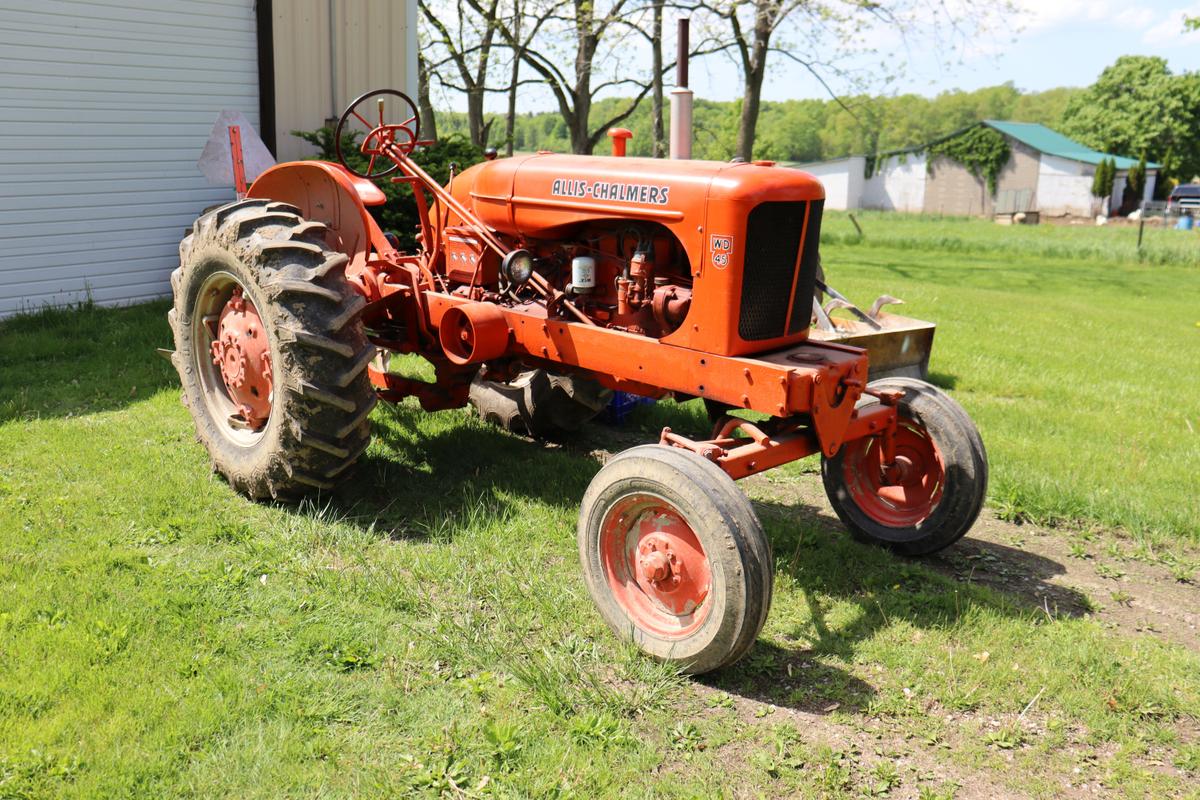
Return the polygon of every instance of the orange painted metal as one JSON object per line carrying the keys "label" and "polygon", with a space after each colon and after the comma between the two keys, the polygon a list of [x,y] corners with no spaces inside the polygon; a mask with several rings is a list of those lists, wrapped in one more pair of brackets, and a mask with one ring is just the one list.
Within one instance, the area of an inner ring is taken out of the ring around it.
{"label": "orange painted metal", "polygon": [[256,430],[262,428],[270,416],[272,402],[272,371],[269,340],[261,318],[254,304],[244,297],[242,289],[238,286],[222,309],[210,353],[214,364],[220,367],[220,374],[230,397],[248,426]]}
{"label": "orange painted metal", "polygon": [[447,358],[452,362],[459,365],[476,364],[503,356],[508,350],[510,331],[505,314],[498,306],[480,302],[466,302],[449,307],[438,322],[439,340]]}
{"label": "orange painted metal", "polygon": [[[671,233],[684,253],[692,282],[692,306],[684,324],[662,340],[700,351],[733,355],[763,352],[805,340],[809,333],[806,325],[792,335],[753,341],[742,340],[737,330],[749,212],[764,201],[822,201],[825,190],[815,178],[800,171],[743,163],[626,158],[620,159],[549,154],[536,154],[477,164],[454,179],[453,195],[486,225],[520,240],[559,240],[583,224],[612,220],[658,223]],[[796,257],[805,249],[802,240]]]}
{"label": "orange painted metal", "polygon": [[[696,441],[680,435],[665,427],[660,436],[660,444],[686,449],[714,462],[736,480],[822,452],[823,448],[815,430],[798,418],[762,426],[736,417],[725,417],[717,426],[712,439]],[[853,413],[843,436],[845,441],[855,446],[869,442],[883,441],[895,434],[897,415],[894,407],[877,405]],[[734,436],[739,431],[747,435],[743,437]]]}
{"label": "orange painted metal", "polygon": [[499,277],[500,257],[477,237],[473,236],[471,229],[458,227],[448,227],[443,230],[442,243],[446,265],[446,277],[453,282],[483,285],[494,285]]}
{"label": "orange painted metal", "polygon": [[627,145],[627,141],[633,137],[633,132],[625,128],[615,127],[609,129],[607,134],[612,141],[612,155],[615,157],[625,157]]}
{"label": "orange painted metal", "polygon": [[[824,197],[820,182],[805,173],[756,164],[539,154],[486,161],[463,172],[442,188],[408,157],[410,149],[379,139],[377,150],[397,164],[403,180],[432,194],[432,207],[417,190],[421,249],[412,255],[396,252],[366,209],[379,190],[336,165],[320,162],[285,164],[267,171],[250,187],[249,196],[287,201],[329,228],[328,243],[351,257],[347,273],[369,302],[362,316],[377,347],[421,355],[438,366],[434,382],[422,382],[373,369],[370,376],[385,400],[416,395],[427,409],[465,404],[468,384],[482,363],[487,374],[501,377],[520,363],[587,375],[610,387],[653,396],[693,396],[770,415],[780,422],[742,439],[698,444],[664,432],[664,441],[708,453],[730,474],[738,478],[814,453],[833,455],[850,439],[879,438],[886,456],[892,448],[894,409],[872,411],[861,419],[854,410],[867,382],[867,356],[862,349],[807,340],[806,309],[787,309],[787,335],[747,341],[740,333],[750,213],[764,203],[791,203],[802,210],[783,262],[775,257],[776,283],[792,304],[808,301],[799,284],[806,248],[802,237],[817,234],[808,217]],[[507,285],[498,261],[519,249],[528,251],[536,267],[525,283]],[[596,282],[574,290],[569,282],[580,256],[594,264]]]}
{"label": "orange painted metal", "polygon": [[437,379],[433,382],[427,382],[379,370],[373,365],[368,367],[368,373],[371,381],[381,399],[392,402],[398,402],[408,397],[416,397],[424,411],[435,411],[463,407],[468,401],[470,383],[475,370],[466,372],[444,368],[453,366],[448,362],[437,365]]}
{"label": "orange painted metal", "polygon": [[368,283],[372,277],[364,274],[370,254],[391,252],[393,248],[367,210],[367,205],[377,205],[387,201],[383,193],[372,181],[355,177],[338,165],[320,160],[279,164],[263,172],[248,189],[247,197],[263,198],[285,202],[297,207],[306,220],[325,224],[329,228],[328,246],[347,255],[351,259],[346,273],[369,295]]}
{"label": "orange painted metal", "polygon": [[241,199],[246,196],[247,190],[242,144],[239,125],[228,126],[228,132],[231,150],[231,156],[235,187],[237,197]]}
{"label": "orange painted metal", "polygon": [[708,616],[710,605],[705,602],[712,588],[711,565],[703,547],[681,511],[655,495],[637,493],[623,497],[608,510],[601,524],[600,540],[602,564],[615,600],[638,627],[667,639],[682,638],[692,633],[702,625]]}
{"label": "orange painted metal", "polygon": [[[577,368],[613,378],[614,382],[655,386],[664,392],[677,392],[781,417],[814,412],[814,422],[825,427],[831,441],[838,439],[834,431],[845,428],[862,387],[842,387],[840,382],[866,376],[866,358],[861,351],[841,346],[807,342],[757,357],[724,356],[701,352],[634,334],[565,320],[546,318],[537,305],[514,308],[499,307],[511,331],[510,352],[534,361]],[[438,328],[448,310],[473,302],[457,296],[431,292],[425,295],[431,327]]]}
{"label": "orange painted metal", "polygon": [[[936,444],[922,425],[906,417],[901,417],[895,422],[893,435],[885,439],[860,438],[848,443],[842,460],[843,480],[857,507],[880,524],[892,527],[917,526],[932,514],[940,502],[946,481],[944,461]],[[890,439],[893,455],[888,455],[885,446]]]}

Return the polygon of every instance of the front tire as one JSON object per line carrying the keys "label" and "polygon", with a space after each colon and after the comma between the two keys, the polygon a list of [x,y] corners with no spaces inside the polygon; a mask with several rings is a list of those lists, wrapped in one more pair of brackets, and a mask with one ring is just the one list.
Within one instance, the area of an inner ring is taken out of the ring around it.
{"label": "front tire", "polygon": [[176,343],[172,360],[182,381],[182,401],[193,417],[198,438],[208,451],[214,468],[238,491],[254,499],[295,499],[311,491],[332,488],[370,443],[369,414],[377,399],[365,371],[376,350],[366,339],[359,317],[366,302],[345,279],[346,256],[325,247],[325,225],[304,221],[293,206],[261,199],[246,199],[203,214],[180,246],[180,267],[171,275],[175,303],[168,316]]}
{"label": "front tire", "polygon": [[750,502],[729,477],[714,464],[693,453],[659,445],[644,445],[625,451],[606,464],[591,482],[582,502],[578,527],[579,553],[589,591],[602,616],[619,636],[630,640],[654,658],[679,664],[686,673],[702,674],[733,663],[751,648],[765,621],[772,596],[773,566],[769,545]]}
{"label": "front tire", "polygon": [[[977,518],[985,501],[988,476],[987,456],[979,432],[964,410],[949,396],[925,381],[903,378],[889,378],[870,382],[870,389],[903,392],[898,406],[897,469],[890,475],[883,469],[879,439],[868,437],[845,444],[833,458],[822,458],[822,479],[833,509],[857,540],[883,546],[907,556],[927,555],[945,548],[966,534]],[[878,403],[873,397],[859,407]]]}

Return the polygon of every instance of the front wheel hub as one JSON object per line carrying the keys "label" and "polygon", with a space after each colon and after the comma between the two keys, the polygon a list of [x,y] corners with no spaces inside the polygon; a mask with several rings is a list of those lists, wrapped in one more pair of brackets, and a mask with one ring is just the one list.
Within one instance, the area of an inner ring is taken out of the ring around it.
{"label": "front wheel hub", "polygon": [[898,421],[895,436],[895,461],[887,465],[883,459],[883,449],[877,438],[867,438],[848,444],[843,459],[843,480],[855,504],[877,524],[899,528],[919,525],[933,514],[941,500],[946,481],[946,475],[943,457],[928,431],[915,421],[902,416]]}
{"label": "front wheel hub", "polygon": [[644,545],[638,549],[643,553],[638,563],[641,578],[653,583],[663,582],[673,577],[671,571],[671,558],[667,551],[659,551],[652,546]]}
{"label": "front wheel hub", "polygon": [[246,298],[241,287],[236,287],[221,311],[211,349],[212,362],[219,368],[220,375],[230,399],[247,426],[254,430],[260,430],[269,419],[272,402],[272,372],[269,340],[261,318],[253,303]]}
{"label": "front wheel hub", "polygon": [[707,555],[696,534],[680,511],[660,497],[639,493],[624,497],[606,514],[601,533],[602,556],[610,588],[621,607],[635,625],[665,638],[682,637],[697,629],[707,616],[710,604],[706,602],[712,586],[712,569]]}

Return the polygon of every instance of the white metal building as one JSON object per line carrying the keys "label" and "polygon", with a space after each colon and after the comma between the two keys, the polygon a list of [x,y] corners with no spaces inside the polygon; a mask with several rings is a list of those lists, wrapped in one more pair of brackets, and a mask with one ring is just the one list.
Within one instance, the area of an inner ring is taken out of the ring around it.
{"label": "white metal building", "polygon": [[232,188],[208,186],[195,165],[220,110],[238,110],[260,128],[264,141],[283,158],[306,156],[305,146],[287,134],[291,129],[314,129],[356,93],[381,86],[415,89],[415,3],[384,0],[100,0],[6,0],[0,4],[0,315],[89,299],[106,304],[133,302],[169,294],[169,273],[177,264],[177,242],[202,208],[232,199]]}
{"label": "white metal building", "polygon": [[[989,193],[984,181],[963,166],[939,156],[931,164],[924,148],[882,155],[869,176],[866,156],[854,156],[825,162],[791,165],[818,176],[826,188],[826,207],[840,210],[870,209],[969,215],[982,215],[1018,211],[1036,211],[1049,216],[1089,216],[1100,211],[1114,212],[1120,207],[1129,170],[1137,160],[1097,152],[1042,125],[990,120],[979,123],[997,130],[1008,139],[1012,156],[998,177],[996,194]],[[1096,166],[1102,159],[1112,157],[1118,167],[1108,208],[1102,208],[1091,192]],[[1143,199],[1148,200],[1153,196],[1159,164],[1148,163]]]}

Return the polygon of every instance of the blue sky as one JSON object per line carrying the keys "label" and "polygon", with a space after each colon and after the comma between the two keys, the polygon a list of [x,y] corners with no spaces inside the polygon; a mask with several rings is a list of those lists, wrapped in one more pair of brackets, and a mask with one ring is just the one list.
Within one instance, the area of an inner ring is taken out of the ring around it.
{"label": "blue sky", "polygon": [[[1011,81],[1021,90],[1042,90],[1060,86],[1087,86],[1120,55],[1132,54],[1165,56],[1174,72],[1200,70],[1200,32],[1182,33],[1184,15],[1200,16],[1200,2],[1113,2],[1109,0],[1014,0],[1019,9],[1012,21],[1013,31],[975,43],[959,64],[948,67],[919,49],[895,51],[897,60],[907,63],[906,75],[895,84],[892,91],[931,95],[948,89],[973,89]],[[733,99],[741,94],[740,79],[733,64],[717,57],[693,68],[692,87],[698,95],[714,99]],[[765,100],[827,96],[818,83],[798,68],[789,67],[785,59],[776,56],[764,89]],[[889,48],[886,39],[877,45],[881,51]]]}

